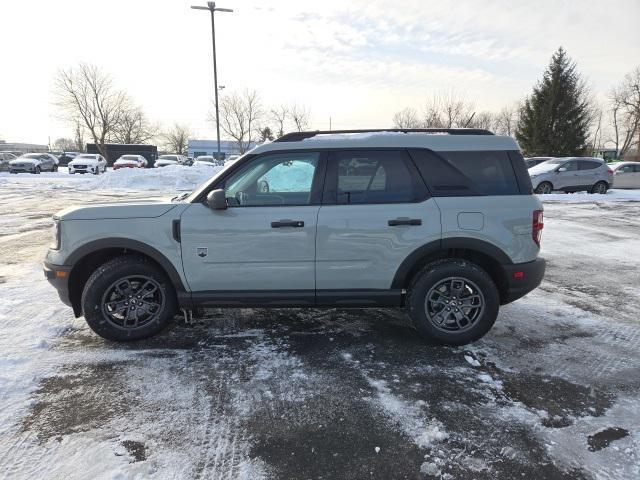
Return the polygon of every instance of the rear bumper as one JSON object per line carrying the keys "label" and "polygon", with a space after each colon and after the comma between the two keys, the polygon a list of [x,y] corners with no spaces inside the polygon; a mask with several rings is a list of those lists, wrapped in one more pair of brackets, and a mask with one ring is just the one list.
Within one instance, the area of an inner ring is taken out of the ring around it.
{"label": "rear bumper", "polygon": [[65,305],[72,306],[69,296],[69,275],[72,268],[71,266],[63,266],[51,264],[47,262],[44,262],[43,266],[45,278],[51,283],[57,291],[61,300]]}
{"label": "rear bumper", "polygon": [[505,294],[502,299],[502,304],[506,304],[514,301],[522,297],[539,286],[544,276],[546,265],[546,261],[542,258],[538,258],[531,262],[508,265],[502,265],[507,278],[507,289]]}

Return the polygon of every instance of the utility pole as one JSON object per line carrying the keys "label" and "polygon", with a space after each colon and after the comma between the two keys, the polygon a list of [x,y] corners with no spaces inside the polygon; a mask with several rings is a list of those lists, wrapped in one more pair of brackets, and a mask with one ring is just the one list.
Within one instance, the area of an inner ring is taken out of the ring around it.
{"label": "utility pole", "polygon": [[203,10],[209,10],[211,15],[212,42],[213,52],[214,83],[215,103],[216,128],[217,142],[217,158],[219,161],[221,156],[220,145],[220,136],[219,109],[218,96],[217,73],[216,50],[215,27],[215,11],[226,12],[233,12],[233,9],[220,8],[216,8],[215,2],[209,1],[206,6],[191,6],[192,9]]}

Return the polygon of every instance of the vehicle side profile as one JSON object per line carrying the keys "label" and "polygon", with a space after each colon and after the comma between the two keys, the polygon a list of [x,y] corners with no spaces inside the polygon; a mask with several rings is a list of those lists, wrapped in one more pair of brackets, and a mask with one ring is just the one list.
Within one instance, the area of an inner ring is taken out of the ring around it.
{"label": "vehicle side profile", "polygon": [[557,190],[569,192],[585,191],[602,194],[606,193],[613,183],[613,171],[606,165],[602,159],[587,157],[567,157],[551,159],[533,167],[528,170],[535,193],[542,194],[547,194]]}
{"label": "vehicle side profile", "polygon": [[534,194],[519,147],[512,138],[470,128],[382,131],[294,132],[250,151],[189,194],[172,202],[101,205],[65,209],[55,216],[55,239],[44,260],[45,275],[77,316],[84,316],[91,329],[108,340],[123,341],[142,339],[162,331],[180,309],[188,319],[194,309],[213,307],[405,307],[418,331],[431,341],[458,346],[476,340],[486,333],[496,320],[500,306],[518,299],[540,284],[546,263],[538,257],[543,219],[542,204]]}
{"label": "vehicle side profile", "polygon": [[9,152],[0,152],[0,171],[8,171],[10,170],[9,163],[11,160],[15,160],[17,157],[13,153]]}
{"label": "vehicle side profile", "polygon": [[68,163],[68,174],[80,174],[89,173],[97,175],[101,173],[105,173],[107,168],[107,161],[101,154],[78,154],[73,160]]}
{"label": "vehicle side profile", "polygon": [[628,161],[624,162],[620,162],[608,165],[613,171],[613,187],[623,189],[636,189],[640,188],[640,162],[633,162]]}
{"label": "vehicle side profile", "polygon": [[206,155],[201,155],[196,158],[193,164],[193,165],[198,166],[198,165],[209,166],[221,166],[225,165],[223,160],[219,160],[212,156]]}
{"label": "vehicle side profile", "polygon": [[58,169],[58,160],[52,155],[45,153],[28,153],[9,161],[9,170],[11,174],[26,173],[38,174],[45,171],[52,172],[56,172]]}

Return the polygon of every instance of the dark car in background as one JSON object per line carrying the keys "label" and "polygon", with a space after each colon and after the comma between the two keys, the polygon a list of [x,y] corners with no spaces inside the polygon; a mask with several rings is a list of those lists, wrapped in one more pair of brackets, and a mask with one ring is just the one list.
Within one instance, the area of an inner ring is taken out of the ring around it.
{"label": "dark car in background", "polygon": [[527,168],[531,168],[542,163],[552,159],[553,157],[528,157],[530,158],[525,158],[525,163],[527,167]]}
{"label": "dark car in background", "polygon": [[64,152],[58,157],[59,161],[59,165],[62,166],[67,166],[69,162],[70,162],[80,153],[76,152]]}

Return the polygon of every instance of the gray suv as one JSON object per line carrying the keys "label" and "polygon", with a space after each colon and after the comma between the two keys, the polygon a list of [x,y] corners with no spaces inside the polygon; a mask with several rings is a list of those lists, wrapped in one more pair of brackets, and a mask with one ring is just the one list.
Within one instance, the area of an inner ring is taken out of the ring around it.
{"label": "gray suv", "polygon": [[141,339],[163,331],[180,309],[188,320],[196,309],[211,307],[406,307],[417,330],[429,340],[454,346],[474,341],[486,333],[497,318],[499,306],[517,300],[540,284],[546,263],[539,256],[543,206],[535,195],[519,147],[511,137],[496,136],[485,130],[429,130],[297,132],[257,147],[186,196],[162,203],[100,205],[62,210],[55,217],[55,244],[46,252],[45,275],[58,290],[62,300],[98,334],[107,339],[121,341]]}
{"label": "gray suv", "polygon": [[605,194],[613,182],[613,171],[606,165],[602,159],[587,157],[567,157],[548,160],[528,169],[536,194],[548,194],[555,190],[567,192],[587,191],[591,193]]}

